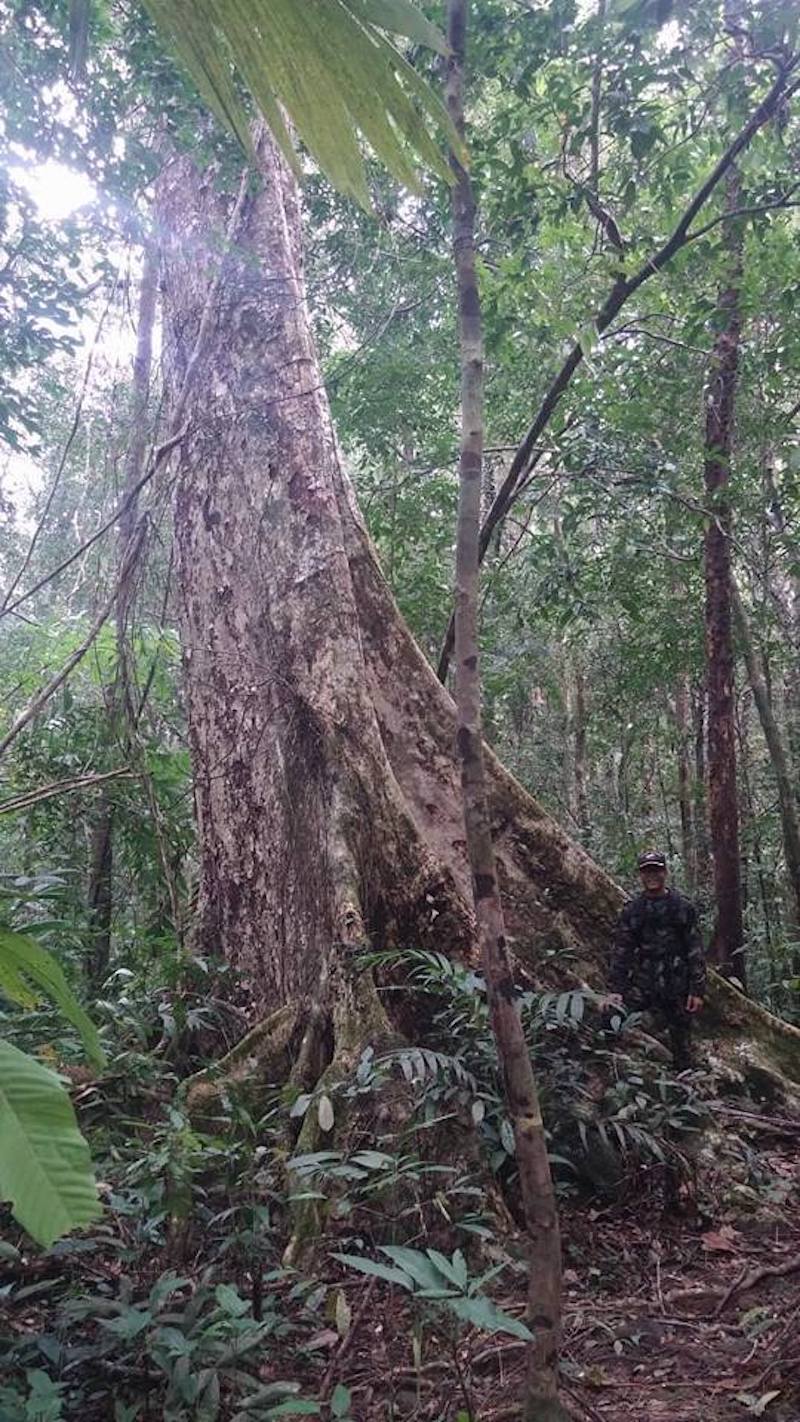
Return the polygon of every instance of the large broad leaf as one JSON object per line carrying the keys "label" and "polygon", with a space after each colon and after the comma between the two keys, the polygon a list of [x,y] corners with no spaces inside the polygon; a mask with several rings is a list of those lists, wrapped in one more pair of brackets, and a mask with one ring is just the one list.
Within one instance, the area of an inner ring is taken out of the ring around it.
{"label": "large broad leaf", "polygon": [[157,27],[191,74],[201,94],[220,121],[234,133],[247,153],[252,153],[248,118],[237,89],[237,76],[243,80],[291,164],[298,170],[297,158],[282,114],[286,115],[324,172],[340,189],[368,207],[369,199],[359,134],[400,181],[416,187],[415,162],[421,162],[447,180],[450,176],[445,158],[434,136],[461,152],[462,145],[440,100],[391,43],[389,34],[401,34],[445,53],[446,46],[438,30],[407,0],[232,0],[143,0]]}
{"label": "large broad leaf", "polygon": [[88,1055],[95,1064],[102,1068],[105,1062],[97,1030],[69,988],[60,965],[51,955],[30,937],[0,929],[0,991],[11,1000],[27,1007],[34,1005],[38,998],[31,984],[41,989],[77,1029]]}
{"label": "large broad leaf", "polygon": [[54,1073],[7,1042],[0,1040],[0,1198],[10,1201],[16,1219],[38,1243],[48,1248],[55,1239],[98,1216],[99,1208],[88,1147],[80,1132],[69,1097]]}
{"label": "large broad leaf", "polygon": [[383,1280],[390,1283],[398,1284],[409,1291],[413,1291],[414,1285],[412,1279],[403,1271],[370,1259],[342,1253],[333,1253],[332,1257],[347,1266],[366,1274]]}
{"label": "large broad leaf", "polygon": [[490,1333],[504,1333],[530,1342],[534,1338],[526,1324],[501,1310],[487,1297],[478,1295],[473,1297],[447,1300],[447,1306],[462,1320]]}

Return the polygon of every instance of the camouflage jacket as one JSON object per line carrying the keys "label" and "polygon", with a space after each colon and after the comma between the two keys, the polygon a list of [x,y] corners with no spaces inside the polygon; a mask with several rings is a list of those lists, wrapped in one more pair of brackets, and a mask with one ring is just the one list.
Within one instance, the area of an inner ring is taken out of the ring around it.
{"label": "camouflage jacket", "polygon": [[694,905],[676,890],[668,889],[666,894],[652,898],[642,893],[625,905],[618,920],[609,982],[613,991],[637,995],[644,1001],[681,1004],[689,995],[704,997],[706,985],[706,968],[702,941]]}

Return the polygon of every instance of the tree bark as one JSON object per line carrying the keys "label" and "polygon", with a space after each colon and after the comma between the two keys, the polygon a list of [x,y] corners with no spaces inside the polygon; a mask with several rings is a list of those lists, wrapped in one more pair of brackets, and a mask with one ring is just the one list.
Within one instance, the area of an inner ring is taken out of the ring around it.
{"label": "tree bark", "polygon": [[[742,229],[734,222],[727,231],[729,269],[726,284],[720,292],[717,305],[724,321],[714,343],[705,401],[705,499],[711,511],[705,534],[705,615],[708,697],[708,765],[709,813],[716,905],[716,919],[711,953],[725,970],[746,985],[746,965],[743,945],[734,702],[734,663],[731,602],[731,512],[727,494],[730,475],[741,322],[739,289],[742,271]],[[729,213],[741,206],[739,177],[733,168],[727,182],[726,203]]]}
{"label": "tree bark", "polygon": [[591,826],[587,791],[586,698],[586,684],[584,672],[580,660],[576,657],[575,665],[574,742],[575,807],[581,842],[588,845],[591,833]]}
{"label": "tree bark", "polygon": [[706,895],[712,878],[708,824],[706,785],[706,704],[707,700],[705,680],[694,684],[691,695],[694,747],[694,795],[693,800],[696,855],[696,889]]}
{"label": "tree bark", "polygon": [[[475,200],[469,175],[453,153],[453,231],[461,369],[461,429],[456,566],[455,629],[455,680],[458,748],[475,919],[491,1017],[514,1135],[526,1227],[530,1240],[528,1320],[534,1336],[529,1348],[523,1415],[527,1422],[541,1422],[558,1417],[558,1359],[561,1325],[561,1258],[559,1224],[538,1093],[515,996],[500,889],[496,868],[484,764],[479,647],[479,545],[484,434],[484,376],[482,320],[475,251]],[[459,135],[465,135],[464,80],[468,0],[448,0],[447,108]]]}
{"label": "tree bark", "polygon": [[89,856],[89,880],[87,892],[88,928],[88,951],[86,959],[86,972],[89,983],[97,988],[106,977],[110,961],[113,908],[112,872],[113,866],[113,804],[108,794],[104,792],[100,798],[96,816],[91,828]]}
{"label": "tree bark", "polygon": [[676,687],[674,701],[674,715],[677,738],[677,763],[682,856],[685,880],[688,893],[694,895],[697,883],[696,846],[694,832],[694,809],[692,791],[689,748],[690,743],[689,693],[686,676],[680,675]]}
{"label": "tree bark", "polygon": [[[268,1011],[316,990],[335,944],[368,937],[375,945],[412,942],[468,952],[474,932],[451,699],[412,640],[393,602],[339,461],[304,301],[297,191],[268,137],[260,137],[261,184],[243,202],[234,242],[226,248],[226,226],[233,202],[183,157],[170,162],[159,183],[158,208],[164,247],[164,356],[168,387],[178,388],[213,282],[218,294],[183,409],[188,429],[178,458],[175,521],[181,629],[201,860],[199,936],[205,950],[224,953],[248,978],[259,1010]],[[571,944],[587,962],[605,947],[619,898],[615,886],[488,755],[490,802],[500,880],[516,951],[534,965],[548,946]]]}

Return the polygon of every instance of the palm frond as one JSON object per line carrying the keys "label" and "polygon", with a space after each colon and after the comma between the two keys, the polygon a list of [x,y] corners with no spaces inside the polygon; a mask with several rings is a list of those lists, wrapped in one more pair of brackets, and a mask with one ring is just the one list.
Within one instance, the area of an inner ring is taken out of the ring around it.
{"label": "palm frond", "polygon": [[341,191],[370,206],[360,138],[364,140],[394,176],[410,188],[418,187],[416,166],[420,164],[449,181],[449,170],[441,144],[460,150],[460,141],[440,100],[394,45],[390,35],[400,35],[445,54],[444,37],[409,0],[275,0],[143,0],[164,39],[191,74],[204,101],[250,155],[252,151],[247,113],[238,93],[237,79],[244,83],[295,171],[299,168],[283,112],[321,169]]}

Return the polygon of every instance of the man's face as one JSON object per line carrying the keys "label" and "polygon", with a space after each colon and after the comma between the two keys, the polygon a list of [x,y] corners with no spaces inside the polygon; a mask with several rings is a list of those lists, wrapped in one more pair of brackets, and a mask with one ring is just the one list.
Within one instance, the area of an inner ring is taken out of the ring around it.
{"label": "man's face", "polygon": [[664,891],[667,877],[666,868],[655,865],[645,865],[640,870],[640,875],[645,893],[651,896],[661,895]]}

